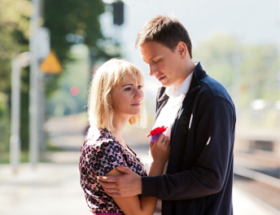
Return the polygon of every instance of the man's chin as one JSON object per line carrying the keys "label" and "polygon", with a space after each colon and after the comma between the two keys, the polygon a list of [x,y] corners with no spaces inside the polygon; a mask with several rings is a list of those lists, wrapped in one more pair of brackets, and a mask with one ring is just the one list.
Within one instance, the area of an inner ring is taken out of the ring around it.
{"label": "man's chin", "polygon": [[162,83],[161,81],[162,87],[168,87],[172,85],[169,83]]}

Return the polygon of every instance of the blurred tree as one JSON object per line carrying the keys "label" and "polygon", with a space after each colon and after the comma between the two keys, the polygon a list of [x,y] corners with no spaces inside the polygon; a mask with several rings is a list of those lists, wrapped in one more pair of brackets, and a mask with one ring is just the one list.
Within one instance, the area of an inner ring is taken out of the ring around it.
{"label": "blurred tree", "polygon": [[279,91],[277,88],[277,77],[279,61],[279,56],[277,46],[272,44],[243,44],[236,38],[229,35],[216,35],[201,43],[194,48],[194,59],[202,62],[202,66],[206,69],[207,73],[222,83],[229,91],[234,99],[238,101],[240,106],[246,107],[249,106],[250,102],[255,99],[264,99],[273,103],[278,99]]}
{"label": "blurred tree", "polygon": [[76,0],[62,0],[58,1],[54,0],[44,0],[44,25],[50,30],[51,36],[51,47],[54,48],[59,58],[63,62],[69,58],[68,52],[71,45],[78,43],[84,43],[90,47],[95,47],[98,40],[103,38],[100,28],[99,17],[104,11],[104,3],[100,0],[86,0],[82,1]]}
{"label": "blurred tree", "polygon": [[[111,39],[104,38],[100,29],[99,17],[104,11],[104,3],[100,0],[86,0],[82,1],[76,0],[62,0],[58,1],[52,0],[44,0],[44,13],[43,11],[44,20],[41,24],[48,28],[51,34],[51,48],[55,50],[63,64],[71,60],[69,53],[69,48],[74,44],[83,43],[89,47],[91,59],[105,58],[109,58],[113,56],[118,56],[118,54],[108,52],[102,41],[106,41]],[[30,0],[0,0],[0,95],[0,152],[1,150],[1,145],[9,145],[9,121],[11,78],[11,60],[13,53],[28,51],[29,47],[29,26],[31,10],[32,6]],[[29,141],[28,137],[29,119],[29,114],[28,110],[29,104],[29,68],[22,70],[21,87],[21,135],[22,149],[27,151]],[[59,80],[59,76],[53,77],[47,82],[46,93],[48,96],[57,89],[57,85]]]}
{"label": "blurred tree", "polygon": [[[120,53],[111,51],[112,47],[117,47],[119,44],[114,44],[110,38],[104,38],[100,28],[99,16],[105,11],[105,5],[102,0],[86,0],[82,1],[76,0],[62,0],[58,1],[54,0],[44,0],[44,26],[50,30],[51,38],[51,46],[56,52],[63,64],[67,63],[69,60],[73,60],[69,54],[69,49],[72,45],[82,43],[89,47],[89,55],[91,62],[91,67],[93,66],[93,62],[101,58],[106,59],[104,60],[114,57],[119,57]],[[58,86],[59,78],[57,78],[47,83],[46,91],[48,96],[56,90]],[[110,43],[111,48],[106,47]]]}
{"label": "blurred tree", "polygon": [[[76,0],[62,0],[58,1],[54,0],[44,0],[44,26],[50,30],[51,38],[51,46],[56,52],[63,64],[70,60],[73,60],[69,54],[69,48],[74,44],[83,43],[88,46],[91,61],[98,60],[99,58],[103,58],[107,59],[113,57],[117,57],[121,55],[118,53],[112,53],[106,46],[111,39],[104,38],[100,28],[99,16],[105,11],[105,5],[102,0],[86,0],[82,1]],[[55,81],[49,83],[50,85],[47,90],[48,94],[55,91],[54,90],[57,86]],[[117,44],[110,43],[111,46],[117,46]]]}
{"label": "blurred tree", "polygon": [[194,49],[194,57],[202,62],[202,66],[206,69],[207,67],[207,72],[212,76],[222,83],[228,89],[233,83],[233,70],[236,56],[241,56],[239,55],[241,45],[238,40],[238,39],[228,35],[216,35],[201,43]]}
{"label": "blurred tree", "polygon": [[[279,65],[279,55],[277,46],[273,44],[264,44],[262,45],[245,45],[242,50],[243,56],[243,61],[241,66],[242,76],[242,85],[244,89],[244,92],[247,97],[247,100],[251,101],[253,100],[262,98],[270,102],[274,102],[279,99],[279,89],[277,89],[277,76]],[[248,101],[245,103],[248,104]]]}
{"label": "blurred tree", "polygon": [[[1,0],[0,3],[0,152],[4,152],[8,150],[9,145],[10,127],[10,104],[11,82],[11,59],[14,53],[19,52],[17,53],[23,52],[28,50],[29,26],[29,19],[31,11],[31,4],[29,0]],[[24,78],[21,82],[21,89],[22,105],[21,118],[22,122],[21,129],[21,136],[22,142],[28,142],[28,121],[25,120],[28,109],[28,105],[24,105],[26,102],[25,98],[28,97],[29,89],[29,78]],[[28,69],[22,70],[22,77],[28,76]]]}

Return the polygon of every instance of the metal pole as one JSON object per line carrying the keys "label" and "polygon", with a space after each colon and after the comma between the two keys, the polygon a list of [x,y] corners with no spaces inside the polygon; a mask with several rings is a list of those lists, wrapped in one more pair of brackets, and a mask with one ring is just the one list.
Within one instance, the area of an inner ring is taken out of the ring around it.
{"label": "metal pole", "polygon": [[17,174],[18,170],[18,166],[20,161],[20,137],[19,133],[20,119],[20,71],[21,69],[17,54],[16,56],[15,54],[12,60],[12,87],[11,116],[11,127],[10,148],[10,163],[12,167],[13,174]]}
{"label": "metal pole", "polygon": [[[40,75],[39,74],[40,92],[40,123],[39,121],[40,129],[40,150],[43,151],[46,149],[45,138],[44,126],[45,120],[45,80],[44,82],[45,77],[44,73],[41,71],[39,71]],[[44,9],[44,0],[40,0],[40,17],[44,17],[44,13],[43,15]]]}
{"label": "metal pole", "polygon": [[38,72],[39,64],[37,51],[36,46],[36,36],[39,25],[40,17],[40,0],[32,0],[33,6],[33,13],[31,19],[31,24],[30,47],[31,56],[30,77],[30,105],[29,109],[30,113],[30,122],[29,133],[30,138],[29,155],[29,159],[33,169],[35,169],[38,161],[39,153],[39,140],[38,136],[39,132],[38,119]]}
{"label": "metal pole", "polygon": [[44,151],[46,147],[45,142],[44,124],[45,122],[45,90],[44,75],[41,71],[39,77],[39,79],[40,87],[39,85],[40,91],[39,89],[40,94],[39,103],[40,103],[39,108],[39,117],[40,139],[39,137],[40,141],[40,151]]}

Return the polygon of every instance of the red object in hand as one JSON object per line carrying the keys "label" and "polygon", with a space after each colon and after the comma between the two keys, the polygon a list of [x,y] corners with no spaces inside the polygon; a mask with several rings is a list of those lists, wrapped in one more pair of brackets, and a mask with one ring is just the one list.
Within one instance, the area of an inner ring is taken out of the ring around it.
{"label": "red object in hand", "polygon": [[147,137],[152,136],[163,133],[165,130],[166,132],[167,127],[163,126],[161,127],[157,127],[150,131],[150,132],[147,136]]}

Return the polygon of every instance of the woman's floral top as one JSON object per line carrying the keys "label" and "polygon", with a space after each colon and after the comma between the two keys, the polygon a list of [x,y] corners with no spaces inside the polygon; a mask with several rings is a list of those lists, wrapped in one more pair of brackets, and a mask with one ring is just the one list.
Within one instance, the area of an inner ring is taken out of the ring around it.
{"label": "woman's floral top", "polygon": [[89,208],[92,213],[119,213],[123,214],[122,210],[118,206],[114,201],[113,198],[106,194],[104,190],[97,180],[97,176],[103,176],[115,168],[121,165],[126,166],[136,173],[141,176],[147,176],[144,166],[136,155],[132,153],[119,143],[112,133],[106,129],[90,128],[81,149],[81,153],[79,166],[80,174],[80,182],[81,186],[84,191],[87,204]]}

